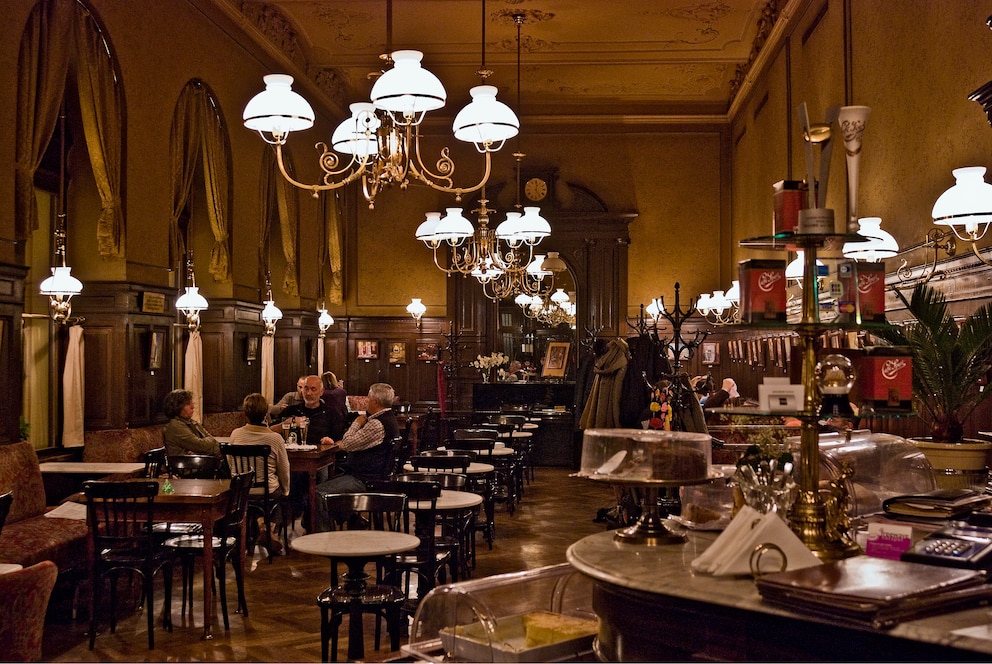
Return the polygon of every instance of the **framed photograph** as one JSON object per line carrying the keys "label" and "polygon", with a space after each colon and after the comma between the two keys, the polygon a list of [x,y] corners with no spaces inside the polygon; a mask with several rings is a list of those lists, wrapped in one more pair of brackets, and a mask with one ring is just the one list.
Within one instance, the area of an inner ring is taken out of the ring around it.
{"label": "framed photograph", "polygon": [[150,339],[148,361],[148,367],[150,371],[161,370],[165,340],[165,333],[160,331],[153,331],[149,333]]}
{"label": "framed photograph", "polygon": [[406,364],[406,342],[390,342],[388,363],[395,364]]}
{"label": "framed photograph", "polygon": [[566,371],[568,354],[570,347],[570,342],[549,342],[542,368],[542,377],[563,377]]}
{"label": "framed photograph", "polygon": [[417,358],[418,360],[427,362],[436,361],[439,359],[439,347],[437,343],[432,343],[422,342],[416,344]]}
{"label": "framed photograph", "polygon": [[250,363],[259,359],[259,352],[260,338],[254,334],[247,337],[246,344],[246,361]]}
{"label": "framed photograph", "polygon": [[720,363],[720,345],[716,342],[704,342],[702,345],[702,363],[706,365],[716,365]]}
{"label": "framed photograph", "polygon": [[374,340],[359,340],[356,342],[357,352],[357,359],[366,359],[364,360],[378,359],[378,341]]}

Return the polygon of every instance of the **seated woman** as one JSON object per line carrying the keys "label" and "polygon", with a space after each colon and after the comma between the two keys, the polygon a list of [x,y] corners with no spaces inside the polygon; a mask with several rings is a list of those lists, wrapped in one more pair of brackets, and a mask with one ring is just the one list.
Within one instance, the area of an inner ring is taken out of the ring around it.
{"label": "seated woman", "polygon": [[202,454],[219,455],[219,443],[205,431],[200,423],[192,419],[195,408],[193,402],[193,395],[191,391],[178,389],[168,393],[164,401],[163,408],[165,415],[170,418],[165,428],[163,435],[167,456],[178,456],[192,454]]}
{"label": "seated woman", "polygon": [[[233,430],[230,437],[230,444],[235,445],[266,444],[270,448],[267,479],[270,495],[276,498],[289,495],[290,487],[290,466],[284,441],[281,435],[271,430],[265,423],[269,405],[265,396],[260,393],[252,393],[243,398],[242,409],[249,423]],[[278,553],[282,548],[277,531],[281,519],[278,515],[272,522],[273,533],[261,535],[259,543],[269,549],[270,553]]]}

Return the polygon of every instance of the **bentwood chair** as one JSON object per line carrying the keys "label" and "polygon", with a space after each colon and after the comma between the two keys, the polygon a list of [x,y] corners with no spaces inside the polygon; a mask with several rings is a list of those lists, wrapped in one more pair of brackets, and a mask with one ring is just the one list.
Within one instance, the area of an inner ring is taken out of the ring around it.
{"label": "bentwood chair", "polygon": [[166,449],[164,446],[149,450],[143,454],[144,468],[143,477],[148,478],[155,478],[160,476],[167,468],[167,462]]}
{"label": "bentwood chair", "polygon": [[222,457],[210,455],[192,454],[188,455],[175,455],[167,457],[167,464],[169,475],[176,478],[185,479],[219,479],[223,476],[224,462]]}
{"label": "bentwood chair", "polygon": [[[252,473],[253,479],[249,504],[249,508],[252,513],[262,517],[266,532],[271,532],[271,520],[278,515],[281,507],[283,512],[280,527],[284,550],[288,552],[288,519],[285,518],[289,509],[288,496],[282,497],[271,494],[268,481],[271,447],[267,444],[239,444],[221,443],[220,447],[222,455],[226,460],[232,474]],[[269,563],[273,562],[274,556],[268,555]],[[248,543],[254,548],[254,539]]]}
{"label": "bentwood chair", "polygon": [[48,604],[57,579],[58,569],[54,562],[45,560],[23,569],[0,575],[0,631],[0,662],[15,662],[42,661],[42,641]]}
{"label": "bentwood chair", "polygon": [[110,633],[116,632],[117,577],[123,572],[138,573],[142,578],[142,594],[147,603],[146,611],[149,649],[154,649],[154,575],[161,571],[163,576],[165,603],[163,625],[168,631],[172,632],[171,609],[172,580],[174,552],[159,541],[153,534],[153,504],[160,487],[157,481],[97,481],[89,480],[82,485],[87,502],[87,514],[94,546],[90,613],[89,646],[93,650],[97,631],[97,608],[103,606],[103,582],[106,577],[110,579]]}
{"label": "bentwood chair", "polygon": [[13,499],[13,491],[0,495],[0,531],[1,533],[11,507]]}
{"label": "bentwood chair", "polygon": [[[365,492],[348,494],[322,494],[327,510],[331,530],[382,530],[401,531],[403,527],[403,517],[407,500],[405,495],[399,494]],[[360,597],[363,612],[376,615],[374,645],[378,651],[381,640],[381,620],[385,620],[390,639],[391,652],[399,649],[401,633],[401,609],[407,597],[399,586],[384,580],[384,570],[377,565],[376,582],[367,586]],[[331,559],[331,585],[317,597],[317,604],[321,611],[321,640],[322,662],[337,662],[338,633],[344,616],[349,614],[353,597],[346,588],[338,584],[337,568],[339,559]],[[332,657],[328,661],[329,650]]]}
{"label": "bentwood chair", "polygon": [[[247,617],[248,613],[244,590],[244,572],[245,546],[243,534],[246,528],[250,492],[255,478],[253,471],[232,475],[225,515],[216,522],[212,541],[214,567],[218,585],[225,631],[230,629],[226,592],[226,568],[228,560],[233,564],[238,596],[238,611]],[[202,558],[205,542],[204,534],[178,536],[166,541],[165,546],[172,548],[177,554],[181,562],[183,581],[182,615],[186,616],[187,600],[189,608],[189,616],[192,624],[193,608],[194,562],[197,557]]]}

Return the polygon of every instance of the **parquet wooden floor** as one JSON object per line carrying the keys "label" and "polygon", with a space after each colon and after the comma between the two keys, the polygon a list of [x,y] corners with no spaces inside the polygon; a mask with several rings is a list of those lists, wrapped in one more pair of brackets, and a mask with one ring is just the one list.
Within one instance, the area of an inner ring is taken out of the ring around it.
{"label": "parquet wooden floor", "polygon": [[[88,650],[87,621],[51,617],[46,627],[43,651],[44,661],[69,662],[172,661],[179,662],[202,661],[310,662],[320,660],[319,611],[315,603],[316,595],[329,584],[329,568],[327,559],[294,553],[277,557],[271,565],[263,555],[256,552],[245,575],[249,617],[233,613],[236,594],[233,577],[229,572],[230,631],[224,630],[218,601],[213,622],[214,639],[202,641],[202,604],[194,600],[193,623],[180,615],[180,576],[177,569],[172,603],[174,630],[171,634],[158,627],[155,634],[156,648],[148,651],[145,618],[138,612],[118,621],[116,635],[105,628],[97,635],[95,650]],[[495,543],[491,552],[480,534],[475,578],[564,562],[567,547],[577,539],[603,530],[604,524],[593,522],[598,510],[613,503],[612,491],[607,485],[569,477],[568,468],[537,468],[535,481],[526,486],[525,496],[513,516],[497,506]],[[372,617],[365,618],[366,661],[382,661],[402,656],[399,652],[389,652],[387,637],[381,650],[375,650],[372,643]],[[340,629],[339,662],[346,659],[348,618]],[[202,587],[194,589],[194,598],[202,598]],[[203,578],[197,566],[197,580]]]}

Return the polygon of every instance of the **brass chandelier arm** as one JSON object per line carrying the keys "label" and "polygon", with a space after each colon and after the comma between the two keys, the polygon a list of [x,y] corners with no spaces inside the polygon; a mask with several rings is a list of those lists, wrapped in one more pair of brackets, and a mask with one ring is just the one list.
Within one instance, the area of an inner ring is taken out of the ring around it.
{"label": "brass chandelier arm", "polygon": [[[412,132],[412,138],[414,146],[414,160],[408,157],[409,171],[416,179],[431,188],[441,192],[454,194],[456,201],[461,201],[461,197],[466,194],[481,190],[487,183],[491,174],[491,152],[488,148],[482,152],[485,159],[485,169],[480,181],[469,187],[455,187],[453,177],[455,166],[454,162],[450,156],[450,148],[446,147],[442,149],[435,167],[438,172],[434,172],[424,164],[421,157],[419,129]],[[409,143],[412,130],[408,127],[407,134]]]}
{"label": "brass chandelier arm", "polygon": [[992,262],[987,259],[983,257],[975,242],[970,242],[970,244],[976,257],[985,265],[992,266]]}
{"label": "brass chandelier arm", "polygon": [[[357,160],[353,158],[346,166],[337,169],[340,158],[322,142],[318,142],[314,147],[322,152],[317,162],[324,174],[322,184],[308,184],[298,181],[289,174],[284,162],[281,143],[275,144],[276,160],[280,172],[287,181],[298,188],[311,191],[314,198],[318,197],[319,192],[332,190],[340,188],[358,179],[366,172],[367,160]],[[350,173],[343,179],[339,181],[333,181],[334,177],[345,173],[357,163],[359,167]]]}

